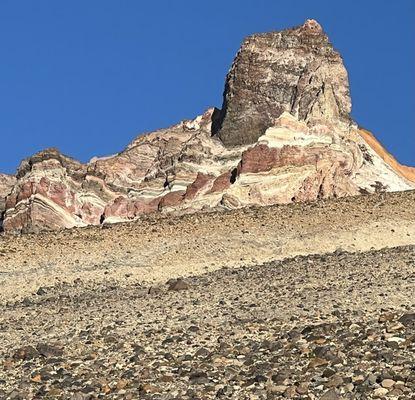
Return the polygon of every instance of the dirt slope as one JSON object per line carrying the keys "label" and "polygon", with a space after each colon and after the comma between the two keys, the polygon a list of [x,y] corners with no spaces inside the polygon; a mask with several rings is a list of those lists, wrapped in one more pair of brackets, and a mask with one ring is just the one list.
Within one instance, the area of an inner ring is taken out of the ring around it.
{"label": "dirt slope", "polygon": [[415,244],[415,191],[347,198],[312,203],[244,209],[228,212],[187,215],[179,217],[158,217],[143,219],[133,223],[114,225],[106,229],[91,227],[44,234],[0,237],[0,301],[22,298],[32,294],[41,286],[50,286],[79,279],[86,282],[110,282],[119,284],[138,282],[163,282],[173,277],[198,274],[224,267],[237,267],[243,265],[253,265],[296,255],[332,252],[339,248],[351,251],[363,251],[388,247]]}
{"label": "dirt slope", "polygon": [[130,399],[176,400],[181,399],[213,399],[264,400],[288,398],[333,400],[348,399],[413,399],[415,391],[414,361],[415,339],[415,195],[413,191],[280,206],[164,218],[147,218],[134,223],[114,225],[104,229],[90,227],[37,235],[7,236],[0,237],[0,398],[8,400],[57,399],[61,400]]}

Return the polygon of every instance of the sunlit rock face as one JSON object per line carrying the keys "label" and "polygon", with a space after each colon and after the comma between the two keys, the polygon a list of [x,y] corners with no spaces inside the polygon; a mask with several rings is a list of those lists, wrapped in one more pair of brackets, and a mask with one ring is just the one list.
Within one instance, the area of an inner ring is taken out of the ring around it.
{"label": "sunlit rock face", "polygon": [[6,211],[4,215],[4,230],[14,232],[26,231],[35,232],[47,228],[55,229],[63,227],[84,226],[88,224],[99,224],[100,216],[105,205],[105,201],[109,201],[113,197],[112,193],[106,196],[102,186],[103,182],[92,176],[87,175],[87,166],[63,155],[57,149],[48,149],[38,153],[22,162],[17,172],[17,181],[6,200]]}
{"label": "sunlit rock face", "polygon": [[94,158],[86,165],[63,155],[55,149],[44,150],[22,161],[15,177],[0,175],[0,214],[4,230],[9,233],[36,232],[41,230],[79,227],[132,220],[148,213],[186,213],[215,209],[229,209],[253,205],[267,205],[363,194],[378,191],[395,191],[415,189],[415,168],[401,166],[376,140],[370,133],[360,128],[349,118],[350,104],[347,75],[340,56],[332,47],[320,26],[312,19],[300,27],[284,31],[251,36],[244,42],[227,77],[223,110],[211,109],[192,120],[185,120],[174,126],[139,136],[122,151],[109,157]]}
{"label": "sunlit rock face", "polygon": [[299,27],[282,31],[253,35],[245,39],[226,78],[223,107],[213,128],[226,146],[234,146],[254,143],[274,122],[283,112],[289,112],[300,120],[310,123],[321,120],[333,123],[348,123],[351,104],[347,72],[338,52],[334,50],[327,36],[319,24],[313,20],[308,20],[305,24]]}
{"label": "sunlit rock face", "polygon": [[3,228],[3,216],[5,209],[6,197],[8,196],[16,182],[16,177],[12,176],[13,175],[1,174],[0,172],[0,232]]}

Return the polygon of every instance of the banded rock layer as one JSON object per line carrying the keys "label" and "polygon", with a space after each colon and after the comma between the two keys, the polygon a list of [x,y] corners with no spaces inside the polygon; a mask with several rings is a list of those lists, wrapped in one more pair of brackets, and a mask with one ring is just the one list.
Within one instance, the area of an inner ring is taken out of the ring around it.
{"label": "banded rock layer", "polygon": [[86,165],[63,155],[54,149],[47,149],[22,161],[15,178],[7,177],[7,185],[0,185],[0,196],[6,197],[1,211],[5,232],[35,232],[45,229],[55,229],[115,222],[134,219],[145,213],[160,212],[182,213],[210,209],[229,209],[252,205],[266,205],[375,192],[415,189],[415,170],[398,164],[367,132],[359,128],[349,117],[350,105],[347,74],[339,55],[332,47],[320,26],[314,21],[307,21],[303,26],[276,33],[254,35],[247,39],[238,53],[226,80],[223,110],[209,109],[201,116],[155,132],[139,136],[121,152],[113,156],[93,159]]}

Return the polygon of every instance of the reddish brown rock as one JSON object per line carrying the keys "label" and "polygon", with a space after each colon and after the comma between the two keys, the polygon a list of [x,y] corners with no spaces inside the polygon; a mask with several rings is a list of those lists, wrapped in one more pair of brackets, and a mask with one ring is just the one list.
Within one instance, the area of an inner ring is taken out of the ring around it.
{"label": "reddish brown rock", "polygon": [[235,169],[231,171],[227,171],[224,173],[218,176],[214,181],[210,190],[210,193],[221,192],[225,191],[227,189],[231,186],[232,180],[233,182],[236,178],[236,167]]}
{"label": "reddish brown rock", "polygon": [[128,199],[124,197],[120,196],[115,199],[111,204],[106,206],[104,213],[105,218],[114,217],[118,217],[124,219],[133,219],[136,215],[136,211],[134,203]]}
{"label": "reddish brown rock", "polygon": [[280,160],[281,150],[277,148],[270,148],[265,145],[259,145],[249,149],[243,153],[241,161],[238,166],[238,175],[249,172],[254,173],[269,171],[275,166],[280,163],[279,160]]}
{"label": "reddish brown rock", "polygon": [[328,160],[329,165],[339,165],[350,171],[353,163],[352,155],[339,151],[335,151],[326,147],[317,147],[309,148],[305,147],[285,146],[281,148],[270,148],[265,145],[258,145],[249,149],[242,154],[242,158],[238,168],[238,175],[245,173],[256,173],[270,171],[271,169],[286,166],[298,166],[311,165],[315,166],[317,171],[319,166],[324,160]]}
{"label": "reddish brown rock", "polygon": [[199,172],[196,178],[187,188],[183,199],[190,200],[194,199],[199,192],[203,189],[207,187],[209,183],[211,183],[215,178],[214,176],[207,174],[206,174]]}
{"label": "reddish brown rock", "polygon": [[113,202],[106,207],[103,216],[105,220],[112,218],[118,219],[125,220],[133,219],[139,215],[154,212],[158,210],[159,199],[155,199],[147,202],[143,201],[135,201],[121,196],[116,198]]}
{"label": "reddish brown rock", "polygon": [[169,207],[171,208],[177,206],[183,201],[185,193],[185,191],[176,191],[174,192],[170,192],[163,196],[160,201],[158,207],[160,211],[164,209]]}
{"label": "reddish brown rock", "polygon": [[17,173],[17,181],[6,201],[6,211],[4,215],[4,230],[12,232],[29,232],[44,229],[70,228],[76,226],[83,226],[89,223],[99,223],[99,218],[91,214],[101,214],[103,209],[102,200],[96,195],[96,200],[90,195],[82,192],[82,183],[86,177],[87,166],[61,154],[55,149],[49,149],[36,154],[22,162]]}

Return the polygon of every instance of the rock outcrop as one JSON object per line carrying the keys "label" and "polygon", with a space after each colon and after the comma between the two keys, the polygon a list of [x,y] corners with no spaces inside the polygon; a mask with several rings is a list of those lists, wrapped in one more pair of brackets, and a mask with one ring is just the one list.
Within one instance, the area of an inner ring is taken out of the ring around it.
{"label": "rock outcrop", "polygon": [[347,72],[338,52],[334,50],[321,26],[315,20],[308,20],[303,26],[283,31],[252,35],[244,41],[227,76],[222,110],[215,122],[214,129],[227,147],[254,143],[274,122],[284,112],[289,112],[300,120],[308,122],[323,120],[333,123],[348,123],[351,104]]}
{"label": "rock outcrop", "polygon": [[11,175],[4,174],[0,174],[0,232],[2,229],[2,222],[3,218],[2,217],[5,210],[6,198],[8,196],[16,182],[16,177],[15,177]]}
{"label": "rock outcrop", "polygon": [[6,196],[5,204],[0,206],[5,231],[17,233],[117,222],[134,219],[145,213],[162,212],[186,213],[209,209],[229,209],[252,205],[266,205],[353,195],[378,191],[395,191],[415,189],[415,169],[399,165],[367,131],[361,129],[348,117],[351,108],[347,75],[340,56],[332,47],[319,25],[314,21],[307,21],[303,26],[276,33],[253,35],[246,40],[238,53],[226,80],[223,110],[209,109],[201,116],[155,132],[139,136],[121,152],[113,156],[92,159],[87,165],[80,163],[51,148],[22,161],[15,177],[2,178],[8,183],[0,187],[0,196]]}

